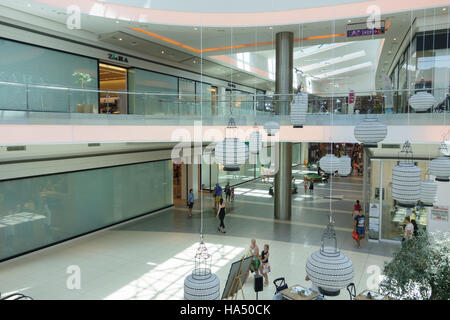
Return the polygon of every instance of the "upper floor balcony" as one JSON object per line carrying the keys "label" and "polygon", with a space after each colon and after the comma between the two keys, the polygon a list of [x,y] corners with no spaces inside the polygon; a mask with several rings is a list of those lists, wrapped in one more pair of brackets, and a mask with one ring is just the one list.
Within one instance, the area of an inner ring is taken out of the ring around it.
{"label": "upper floor balcony", "polygon": [[308,109],[304,129],[297,129],[292,127],[290,116],[275,114],[277,104],[290,103],[294,95],[267,95],[257,94],[237,95],[231,92],[225,95],[214,95],[210,93],[194,94],[175,94],[95,90],[5,82],[0,82],[0,141],[2,145],[24,143],[56,143],[158,141],[173,141],[173,130],[184,129],[196,140],[209,140],[202,134],[194,134],[195,128],[201,126],[203,132],[210,129],[224,130],[231,115],[239,127],[247,129],[257,126],[261,129],[267,121],[274,121],[280,123],[279,140],[284,141],[330,141],[355,142],[353,135],[353,127],[366,116],[376,117],[388,126],[389,131],[386,141],[400,143],[409,140],[420,142],[437,143],[442,140],[442,135],[449,130],[450,102],[448,89],[434,89],[430,92],[436,97],[433,106],[419,113],[409,105],[409,97],[420,90],[390,90],[371,92],[354,92],[353,104],[348,92],[329,92],[310,94],[308,98]]}

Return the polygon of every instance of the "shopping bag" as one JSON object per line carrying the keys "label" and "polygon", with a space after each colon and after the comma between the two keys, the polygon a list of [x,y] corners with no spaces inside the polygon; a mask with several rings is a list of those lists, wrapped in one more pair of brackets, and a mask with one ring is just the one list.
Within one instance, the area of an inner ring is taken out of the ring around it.
{"label": "shopping bag", "polygon": [[352,233],[352,237],[354,240],[358,240],[358,235],[354,229]]}

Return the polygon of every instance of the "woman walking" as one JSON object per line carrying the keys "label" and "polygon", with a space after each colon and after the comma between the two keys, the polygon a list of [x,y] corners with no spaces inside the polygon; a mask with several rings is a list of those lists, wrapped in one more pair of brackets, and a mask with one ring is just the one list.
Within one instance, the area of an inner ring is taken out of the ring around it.
{"label": "woman walking", "polygon": [[190,217],[192,217],[192,211],[194,203],[194,198],[193,189],[191,189],[189,190],[188,199],[189,216]]}
{"label": "woman walking", "polygon": [[226,233],[225,224],[224,226],[225,208],[225,204],[223,200],[223,198],[221,198],[219,202],[219,209],[218,209],[216,217],[219,219],[220,219],[220,224],[218,228],[219,231],[223,233]]}
{"label": "woman walking", "polygon": [[261,253],[261,258],[262,268],[261,273],[263,276],[265,280],[264,285],[267,286],[268,286],[269,282],[268,281],[268,274],[271,270],[271,268],[269,262],[269,245],[267,244],[264,245],[264,249]]}
{"label": "woman walking", "polygon": [[228,203],[231,199],[231,189],[230,184],[228,181],[225,187],[225,191],[224,189],[226,196],[226,200]]}

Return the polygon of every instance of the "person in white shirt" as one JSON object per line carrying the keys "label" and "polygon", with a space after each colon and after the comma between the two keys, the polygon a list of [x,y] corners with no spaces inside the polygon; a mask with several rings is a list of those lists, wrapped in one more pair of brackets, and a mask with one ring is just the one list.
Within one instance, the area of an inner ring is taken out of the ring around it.
{"label": "person in white shirt", "polygon": [[406,216],[404,220],[404,221],[406,224],[404,231],[404,236],[402,240],[402,241],[410,239],[412,237],[414,230],[414,225],[411,223],[410,218],[409,216]]}

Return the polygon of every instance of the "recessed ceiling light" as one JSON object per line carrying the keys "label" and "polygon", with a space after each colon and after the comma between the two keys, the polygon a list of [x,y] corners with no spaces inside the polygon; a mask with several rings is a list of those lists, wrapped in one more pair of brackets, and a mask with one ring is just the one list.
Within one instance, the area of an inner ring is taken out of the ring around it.
{"label": "recessed ceiling light", "polygon": [[443,8],[443,11],[446,11],[447,9],[448,8]]}
{"label": "recessed ceiling light", "polygon": [[193,60],[193,63],[196,63],[196,60]]}
{"label": "recessed ceiling light", "polygon": [[351,23],[351,20],[348,20],[348,23]]}
{"label": "recessed ceiling light", "polygon": [[120,22],[117,20],[114,22],[118,24]]}
{"label": "recessed ceiling light", "polygon": [[118,38],[119,42],[120,41],[124,40],[122,38]]}
{"label": "recessed ceiling light", "polygon": [[396,41],[398,39],[394,38],[393,37],[393,41]]}
{"label": "recessed ceiling light", "polygon": [[388,54],[391,54],[392,52],[393,51],[388,51]]}
{"label": "recessed ceiling light", "polygon": [[163,55],[165,53],[163,49],[161,52]]}
{"label": "recessed ceiling light", "polygon": [[199,29],[196,27],[193,29],[196,31]]}
{"label": "recessed ceiling light", "polygon": [[270,26],[269,29],[272,30],[274,28]]}

